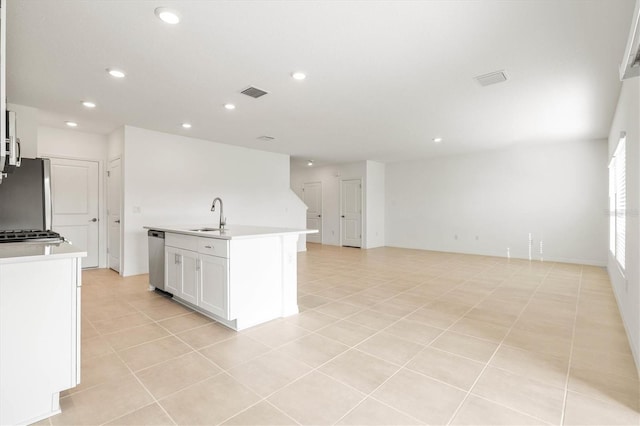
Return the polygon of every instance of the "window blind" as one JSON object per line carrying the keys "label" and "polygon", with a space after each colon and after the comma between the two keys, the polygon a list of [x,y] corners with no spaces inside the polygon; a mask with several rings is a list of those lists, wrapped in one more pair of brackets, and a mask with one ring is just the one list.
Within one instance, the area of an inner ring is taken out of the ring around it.
{"label": "window blind", "polygon": [[615,157],[613,157],[610,162],[609,167],[609,248],[614,257],[616,252],[616,178]]}
{"label": "window blind", "polygon": [[626,229],[626,134],[622,131],[619,142],[609,166],[609,193],[610,223],[610,237],[609,242],[610,250],[622,270],[625,271],[625,251]]}
{"label": "window blind", "polygon": [[617,148],[615,158],[615,173],[616,195],[615,199],[616,205],[616,229],[615,256],[623,271],[625,268],[625,247],[626,225],[626,137],[622,136]]}

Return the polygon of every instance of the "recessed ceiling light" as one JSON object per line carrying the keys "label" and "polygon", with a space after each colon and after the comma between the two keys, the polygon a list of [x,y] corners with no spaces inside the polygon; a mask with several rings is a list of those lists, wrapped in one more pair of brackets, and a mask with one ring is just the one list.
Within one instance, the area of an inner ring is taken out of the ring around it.
{"label": "recessed ceiling light", "polygon": [[77,127],[78,125],[78,123],[71,121],[67,121],[65,122],[67,126],[72,127]]}
{"label": "recessed ceiling light", "polygon": [[234,104],[228,103],[224,105],[224,108],[228,110],[233,110],[237,107]]}
{"label": "recessed ceiling light", "polygon": [[433,142],[438,143],[439,143],[443,141],[443,138],[439,137],[437,137],[433,139]]}
{"label": "recessed ceiling light", "polygon": [[179,23],[180,18],[177,12],[171,9],[161,7],[155,9],[156,16],[164,22],[173,25]]}
{"label": "recessed ceiling light", "polygon": [[182,123],[182,127],[186,129],[189,129],[193,126],[189,123]]}
{"label": "recessed ceiling light", "polygon": [[313,166],[313,160],[308,160],[307,165],[309,166]]}
{"label": "recessed ceiling light", "polygon": [[301,72],[294,72],[290,75],[296,80],[302,80],[306,79],[306,74],[305,74]]}
{"label": "recessed ceiling light", "polygon": [[123,71],[116,69],[112,69],[108,68],[107,71],[112,77],[119,78],[123,78],[125,77],[125,73]]}
{"label": "recessed ceiling light", "polygon": [[84,101],[83,100],[82,105],[88,108],[95,108],[96,106],[97,105],[93,102],[89,101]]}

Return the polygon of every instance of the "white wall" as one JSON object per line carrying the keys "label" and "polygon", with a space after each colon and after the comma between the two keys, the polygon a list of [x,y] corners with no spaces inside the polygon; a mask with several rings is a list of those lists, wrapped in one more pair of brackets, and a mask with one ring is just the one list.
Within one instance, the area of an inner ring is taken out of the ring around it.
{"label": "white wall", "polygon": [[55,128],[44,126],[38,126],[37,131],[38,144],[37,153],[38,157],[47,156],[56,156],[62,158],[83,159],[104,162],[107,158],[107,136],[98,134],[81,132],[82,131]]}
{"label": "white wall", "polygon": [[107,137],[103,135],[82,132],[74,130],[61,129],[38,125],[37,130],[37,157],[86,160],[98,162],[99,168],[99,239],[99,267],[106,267],[106,224],[105,182],[104,178],[105,164],[107,156]]}
{"label": "white wall", "polygon": [[639,222],[640,198],[640,77],[623,81],[622,89],[620,95],[609,138],[609,155],[611,156],[618,143],[621,131],[626,131],[626,185],[627,209],[626,224],[625,259],[626,269],[623,276],[614,259],[609,252],[608,270],[612,285],[635,359],[636,365],[640,369],[640,226]]}
{"label": "white wall", "polygon": [[113,159],[121,158],[124,150],[124,126],[116,129],[107,136],[108,144],[108,149],[107,157],[108,161],[115,160]]}
{"label": "white wall", "polygon": [[220,196],[224,202],[224,211],[229,228],[235,224],[284,227],[302,229],[306,226],[305,206],[289,189],[289,156],[255,150],[125,126],[124,133],[123,178],[124,186],[123,209],[123,276],[147,272],[147,233],[142,227],[146,225],[217,224],[218,212],[210,212],[212,199]]}
{"label": "white wall", "polygon": [[[362,179],[363,187],[363,195],[366,188],[366,162],[337,164],[319,167],[308,167],[291,163],[291,189],[303,200],[303,188],[305,183],[322,182],[322,217],[323,221],[322,244],[340,245],[340,181],[347,179]],[[366,214],[363,212],[363,229],[366,229]],[[367,204],[365,199],[363,207]],[[363,232],[363,237],[367,236]]]}
{"label": "white wall", "polygon": [[607,229],[607,150],[605,140],[530,146],[418,161],[391,163],[386,165],[386,244],[390,246],[500,256],[506,256],[508,247],[513,258],[528,258],[528,234],[533,236],[533,258],[540,259],[539,244],[543,241],[543,259],[600,265],[606,265]]}
{"label": "white wall", "polygon": [[372,161],[366,161],[366,212],[367,216],[366,225],[366,248],[371,248],[380,247],[385,245],[385,211],[386,207],[385,194],[385,164]]}

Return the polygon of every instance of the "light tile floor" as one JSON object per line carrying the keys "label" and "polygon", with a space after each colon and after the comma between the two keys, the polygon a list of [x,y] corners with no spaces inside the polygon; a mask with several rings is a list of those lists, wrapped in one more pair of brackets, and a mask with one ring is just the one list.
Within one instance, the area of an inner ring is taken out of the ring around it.
{"label": "light tile floor", "polygon": [[122,278],[110,270],[92,270],[83,272],[82,309],[82,385],[64,393],[61,414],[41,422],[45,424],[136,424],[323,425],[430,424],[639,424],[639,381],[607,275],[603,268],[390,248],[363,250],[309,244],[309,251],[298,256],[300,314],[237,333],[148,290],[146,275]]}

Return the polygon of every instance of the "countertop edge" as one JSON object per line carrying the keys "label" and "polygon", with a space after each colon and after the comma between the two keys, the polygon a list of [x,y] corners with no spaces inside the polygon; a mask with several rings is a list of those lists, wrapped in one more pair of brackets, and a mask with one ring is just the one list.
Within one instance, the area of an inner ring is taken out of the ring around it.
{"label": "countertop edge", "polygon": [[67,245],[63,246],[60,245],[28,243],[5,243],[0,246],[0,265],[20,263],[27,262],[44,261],[71,258],[82,258],[87,256],[87,251]]}
{"label": "countertop edge", "polygon": [[189,228],[203,228],[208,226],[198,225],[186,226],[143,226],[143,229],[159,231],[186,235],[199,237],[228,240],[245,239],[257,238],[273,236],[294,235],[317,233],[317,230],[303,229],[274,228],[268,227],[255,227],[243,225],[236,225],[230,226],[221,235],[220,231],[210,231],[206,232],[189,230]]}

